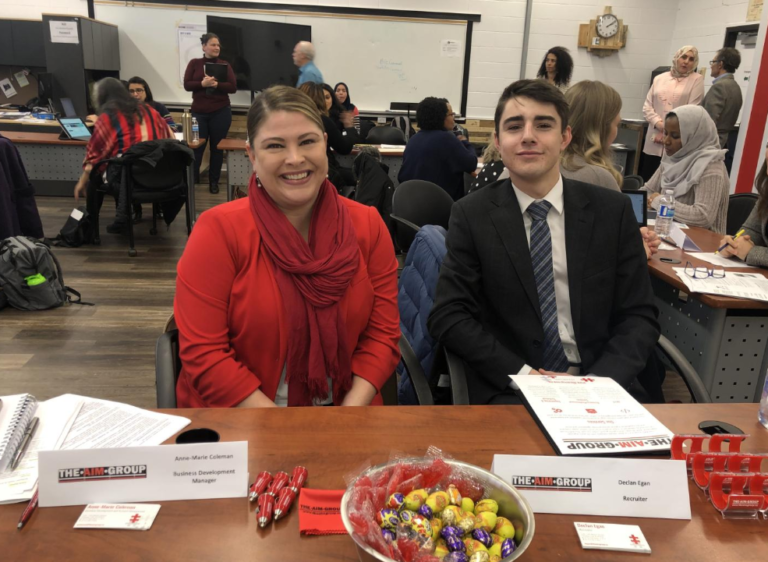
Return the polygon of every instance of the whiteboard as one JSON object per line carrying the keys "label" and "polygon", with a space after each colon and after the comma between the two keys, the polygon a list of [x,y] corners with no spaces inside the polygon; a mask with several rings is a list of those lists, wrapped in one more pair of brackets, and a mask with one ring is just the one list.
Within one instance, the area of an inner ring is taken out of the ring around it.
{"label": "whiteboard", "polygon": [[[428,96],[447,98],[455,108],[461,107],[466,24],[398,21],[293,15],[288,16],[212,11],[211,15],[312,26],[313,43],[317,52],[315,61],[326,82],[333,86],[338,82],[346,82],[349,87],[351,100],[360,110],[377,111],[389,109],[390,102],[418,102]],[[150,84],[155,100],[165,103],[191,103],[191,96],[179,82],[180,58],[189,54],[180,54],[178,29],[181,24],[205,25],[207,13],[203,11],[114,4],[96,4],[96,19],[119,26],[121,79],[139,75]],[[231,97],[232,105],[250,105],[250,93],[239,92]]]}

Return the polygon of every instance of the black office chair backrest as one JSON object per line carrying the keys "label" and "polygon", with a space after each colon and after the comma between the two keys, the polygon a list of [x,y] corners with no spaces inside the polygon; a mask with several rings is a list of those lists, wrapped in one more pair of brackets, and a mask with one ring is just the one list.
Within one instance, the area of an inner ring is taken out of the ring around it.
{"label": "black office chair backrest", "polygon": [[185,182],[187,161],[184,155],[180,153],[165,153],[160,161],[154,167],[142,161],[138,161],[132,164],[130,169],[135,188],[140,188],[156,190],[164,190],[177,187]]}
{"label": "black office chair backrest", "polygon": [[176,408],[176,385],[181,369],[181,363],[179,355],[178,329],[173,329],[165,332],[158,339],[156,345],[156,382],[157,408]]}
{"label": "black office chair backrest", "polygon": [[366,139],[366,143],[373,144],[407,145],[407,141],[403,132],[398,128],[387,126],[377,126],[370,130]]}
{"label": "black office chair backrest", "polygon": [[[406,252],[412,243],[419,228],[428,224],[441,226],[447,229],[454,200],[448,193],[436,184],[421,180],[410,180],[400,184],[393,195],[392,206],[392,217],[395,221],[395,240],[401,251]],[[403,222],[411,223],[410,227]]]}
{"label": "black office chair backrest", "polygon": [[758,195],[753,193],[730,194],[728,206],[726,230],[726,234],[734,236],[744,223],[752,211],[758,199]]}
{"label": "black office chair backrest", "polygon": [[623,180],[622,189],[638,190],[642,188],[644,184],[644,181],[642,177],[638,175],[627,175],[629,176],[624,176]]}

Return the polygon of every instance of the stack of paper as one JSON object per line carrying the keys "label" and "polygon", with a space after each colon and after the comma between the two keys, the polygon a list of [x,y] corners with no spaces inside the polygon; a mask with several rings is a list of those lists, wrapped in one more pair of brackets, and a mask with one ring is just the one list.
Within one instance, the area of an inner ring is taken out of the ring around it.
{"label": "stack of paper", "polygon": [[36,414],[40,419],[40,424],[35,436],[17,469],[0,477],[0,504],[26,501],[31,499],[38,477],[38,452],[42,450],[106,448],[148,446],[159,445],[189,424],[190,420],[186,418],[152,412],[124,404],[67,394],[39,404]]}
{"label": "stack of paper", "polygon": [[762,301],[768,302],[768,278],[758,273],[734,272],[726,272],[725,277],[717,278],[711,276],[701,279],[696,279],[685,273],[685,268],[672,268],[686,286],[689,293],[696,293],[709,294]]}

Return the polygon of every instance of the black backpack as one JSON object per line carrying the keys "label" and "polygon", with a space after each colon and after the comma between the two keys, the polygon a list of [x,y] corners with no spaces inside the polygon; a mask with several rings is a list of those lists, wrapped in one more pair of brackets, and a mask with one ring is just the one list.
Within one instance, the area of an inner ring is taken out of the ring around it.
{"label": "black backpack", "polygon": [[86,207],[82,206],[74,210],[67,219],[59,234],[52,242],[55,246],[72,247],[78,247],[91,242],[93,224]]}
{"label": "black backpack", "polygon": [[[92,305],[81,301],[81,294],[65,285],[60,264],[47,245],[33,238],[23,236],[9,237],[0,243],[0,290],[9,304],[16,309],[29,311],[42,310],[59,307],[66,303],[82,304]],[[70,297],[70,293],[78,298],[74,300]]]}

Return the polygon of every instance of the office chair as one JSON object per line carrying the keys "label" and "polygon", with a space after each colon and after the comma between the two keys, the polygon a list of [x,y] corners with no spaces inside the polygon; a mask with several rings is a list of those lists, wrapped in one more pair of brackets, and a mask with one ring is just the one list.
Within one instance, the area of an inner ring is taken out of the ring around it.
{"label": "office chair", "polygon": [[[164,333],[159,337],[156,343],[156,381],[157,407],[163,409],[173,409],[177,408],[176,391],[176,385],[181,369],[181,360],[179,354],[179,333],[172,314],[166,324]],[[397,378],[394,372],[380,391],[384,405],[397,405]],[[412,350],[410,350],[413,360],[409,356],[407,371],[412,378],[415,387],[420,389],[424,393],[423,386],[426,382],[426,378],[417,372],[412,361],[416,359]],[[402,353],[407,354],[410,347],[405,340],[407,348],[403,348],[403,340],[401,337],[400,348]],[[431,405],[431,392],[428,397],[422,393],[425,405]]]}
{"label": "office chair", "polygon": [[731,194],[729,198],[727,215],[726,234],[733,236],[737,233],[752,211],[758,200],[758,195],[754,193],[739,193],[737,194]]}
{"label": "office chair", "polygon": [[627,175],[629,176],[624,176],[623,180],[622,189],[640,190],[644,185],[644,181],[642,177],[638,175]]}
{"label": "office chair", "polygon": [[405,376],[408,376],[416,394],[417,400],[419,405],[434,405],[433,395],[425,373],[413,349],[405,336],[401,334],[399,345],[402,361],[405,367]]}
{"label": "office chair", "polygon": [[438,225],[447,229],[454,200],[448,193],[436,184],[421,180],[410,180],[403,183],[395,190],[392,201],[392,212],[390,216],[394,221],[395,240],[398,247],[402,252],[407,252],[420,228],[426,224]]}
{"label": "office chair", "polygon": [[377,126],[370,130],[366,138],[366,143],[373,144],[406,145],[407,141],[403,132],[398,128],[387,126]]}

